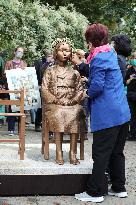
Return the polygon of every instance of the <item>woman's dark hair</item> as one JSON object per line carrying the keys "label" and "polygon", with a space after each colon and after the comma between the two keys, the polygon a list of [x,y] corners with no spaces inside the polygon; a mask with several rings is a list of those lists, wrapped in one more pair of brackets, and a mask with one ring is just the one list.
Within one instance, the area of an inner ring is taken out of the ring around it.
{"label": "woman's dark hair", "polygon": [[88,57],[90,53],[88,52],[86,52],[85,55],[85,59],[87,59],[87,57]]}
{"label": "woman's dark hair", "polygon": [[111,38],[111,41],[114,41],[114,47],[117,53],[118,54],[122,55],[126,57],[129,57],[127,56],[131,55],[132,49],[131,45],[131,41],[128,36],[123,34],[118,34],[120,35],[116,35]]}
{"label": "woman's dark hair", "polygon": [[85,36],[87,43],[93,43],[91,44],[95,47],[98,47],[104,45],[108,43],[108,28],[104,25],[99,23],[95,23],[97,24],[88,25],[87,30],[86,28]]}
{"label": "woman's dark hair", "polygon": [[22,48],[24,51],[24,48],[20,46],[17,46],[14,51],[15,52],[19,49],[17,48]]}

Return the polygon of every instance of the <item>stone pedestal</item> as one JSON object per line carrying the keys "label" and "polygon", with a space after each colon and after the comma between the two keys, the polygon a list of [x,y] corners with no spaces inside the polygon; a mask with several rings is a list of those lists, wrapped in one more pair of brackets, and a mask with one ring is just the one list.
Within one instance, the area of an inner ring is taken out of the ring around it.
{"label": "stone pedestal", "polygon": [[[0,146],[0,195],[6,196],[29,195],[72,195],[81,192],[85,190],[86,182],[87,178],[92,172],[93,162],[89,154],[85,153],[85,161],[80,161],[80,165],[70,165],[68,157],[69,147],[68,143],[63,145],[63,152],[65,163],[64,165],[59,165],[55,163],[55,144],[50,144],[50,159],[45,161],[42,154],[41,156],[41,147],[40,138],[35,137],[31,136],[29,141],[29,135],[25,138],[27,138],[25,156],[25,160],[21,161],[19,160],[18,149],[18,144],[13,144],[1,143]],[[107,191],[105,188],[106,184],[104,186],[105,192]],[[79,148],[78,150],[78,157],[79,155]]]}

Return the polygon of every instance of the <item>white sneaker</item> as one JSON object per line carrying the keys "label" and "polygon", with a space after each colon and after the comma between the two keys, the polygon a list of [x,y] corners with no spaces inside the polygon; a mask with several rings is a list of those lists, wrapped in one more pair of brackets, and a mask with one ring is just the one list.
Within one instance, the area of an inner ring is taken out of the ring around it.
{"label": "white sneaker", "polygon": [[14,135],[14,131],[9,131],[9,136],[13,136]]}
{"label": "white sneaker", "polygon": [[108,195],[113,196],[115,196],[121,198],[126,198],[128,196],[127,192],[114,192],[111,188],[108,192]]}
{"label": "white sneaker", "polygon": [[99,197],[94,197],[89,195],[85,192],[79,194],[75,194],[75,199],[86,202],[94,202],[99,203],[103,201],[104,201],[104,197],[103,196]]}

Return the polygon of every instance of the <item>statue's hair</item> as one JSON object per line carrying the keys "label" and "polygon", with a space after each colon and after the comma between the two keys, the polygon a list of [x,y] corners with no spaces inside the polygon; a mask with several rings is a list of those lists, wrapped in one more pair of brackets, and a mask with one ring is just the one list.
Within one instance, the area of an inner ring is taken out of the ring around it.
{"label": "statue's hair", "polygon": [[63,42],[64,42],[70,45],[71,48],[73,48],[73,44],[71,40],[68,38],[61,38],[63,39],[57,38],[52,44],[52,49],[56,49],[55,48],[57,45],[62,43]]}
{"label": "statue's hair", "polygon": [[72,56],[73,49],[73,45],[72,41],[68,38],[61,38],[63,39],[58,38],[52,43],[53,55],[55,60],[56,60],[57,52],[58,49],[62,43],[64,43],[68,44],[71,49],[71,54]]}

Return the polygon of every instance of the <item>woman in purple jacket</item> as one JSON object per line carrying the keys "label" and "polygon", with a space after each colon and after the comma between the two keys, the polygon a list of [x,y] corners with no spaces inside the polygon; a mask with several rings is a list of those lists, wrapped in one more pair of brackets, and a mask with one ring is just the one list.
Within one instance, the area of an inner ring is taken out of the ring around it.
{"label": "woman in purple jacket", "polygon": [[125,158],[123,152],[125,144],[127,134],[128,130],[128,122],[130,119],[130,113],[126,97],[124,92],[124,88],[123,81],[120,69],[118,63],[117,56],[115,52],[108,44],[108,28],[101,24],[94,24],[88,26],[85,34],[86,40],[91,48],[90,56],[89,54],[87,61],[90,65],[90,70],[89,85],[88,94],[91,99],[91,129],[93,133],[93,138],[92,155],[94,163],[93,166],[92,175],[88,179],[86,192],[80,194],[76,194],[75,198],[82,201],[101,202],[104,200],[103,185],[104,187],[104,177],[107,168],[109,164],[112,186],[108,194],[113,196],[122,197],[127,197],[127,193],[125,187]]}

